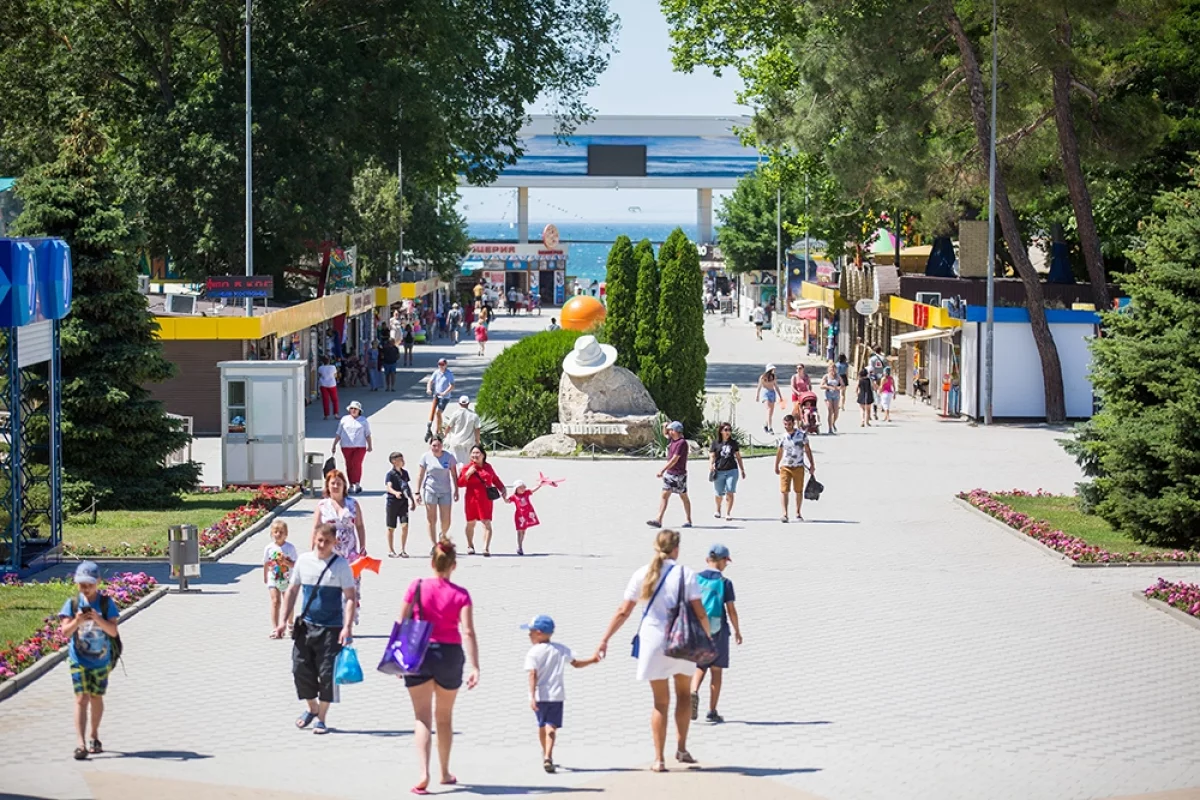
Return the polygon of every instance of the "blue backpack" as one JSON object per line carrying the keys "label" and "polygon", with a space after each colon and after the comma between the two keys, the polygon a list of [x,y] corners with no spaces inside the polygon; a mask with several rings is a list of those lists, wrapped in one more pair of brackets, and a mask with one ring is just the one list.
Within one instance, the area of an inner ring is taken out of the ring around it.
{"label": "blue backpack", "polygon": [[702,603],[709,619],[710,631],[714,635],[721,630],[725,601],[725,578],[719,574],[715,578],[707,577],[702,573],[698,573],[697,578],[702,594]]}

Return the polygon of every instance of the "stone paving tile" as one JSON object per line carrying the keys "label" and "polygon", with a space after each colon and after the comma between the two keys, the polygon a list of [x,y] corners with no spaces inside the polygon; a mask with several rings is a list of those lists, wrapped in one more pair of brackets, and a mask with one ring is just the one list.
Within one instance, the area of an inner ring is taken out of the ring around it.
{"label": "stone paving tile", "polygon": [[[815,446],[825,497],[805,507],[809,523],[781,525],[769,459],[749,459],[733,522],[714,521],[702,467],[692,469],[696,528],[685,532],[683,558],[696,566],[714,540],[730,545],[746,642],[735,650],[721,705],[726,726],[695,725],[689,747],[722,780],[741,776],[732,796],[789,788],[832,800],[867,798],[1094,798],[1200,787],[1196,631],[1136,602],[1129,593],[1154,581],[1155,570],[1078,570],[1046,556],[951,503],[952,492],[980,486],[1068,491],[1079,475],[1055,441],[1062,432],[1037,426],[989,429],[939,421],[927,408],[900,401],[895,425],[817,438]],[[298,709],[290,681],[289,643],[267,640],[267,603],[256,562],[267,537],[263,533],[209,569],[202,594],[168,596],[124,628],[127,673],[113,676],[103,738],[113,754],[82,765],[71,761],[70,683],[62,667],[0,705],[0,792],[49,798],[101,797],[96,775],[130,787],[140,779],[359,798],[394,797],[414,779],[410,706],[400,683],[372,672],[407,583],[428,570],[424,559],[386,560],[381,575],[367,574],[358,644],[368,681],[347,689],[329,717],[337,732],[323,739],[290,728]],[[607,663],[570,673],[559,759],[571,769],[552,777],[542,773],[521,665],[528,642],[516,626],[537,612],[555,615],[561,641],[586,654],[594,648],[630,573],[648,558],[653,534],[643,523],[656,506],[655,463],[503,459],[495,467],[507,482],[544,472],[567,481],[535,497],[542,526],[531,531],[525,559],[516,558],[510,517],[499,511],[493,559],[463,558],[456,578],[475,598],[484,671],[481,686],[458,697],[454,765],[464,795],[535,794],[593,788],[627,797],[661,789],[641,772],[650,762],[648,689],[634,681],[626,649],[633,623],[614,638]],[[427,408],[417,387],[389,397],[364,392],[378,447],[367,459],[364,502],[372,554],[384,553],[381,483],[387,451],[399,447],[415,462]],[[709,328],[714,374],[754,377],[762,360],[785,364],[795,351],[774,339],[758,343],[744,326]],[[297,546],[307,547],[311,500],[287,512]],[[500,319],[493,340],[510,341],[540,321]],[[337,765],[292,782],[281,775],[304,763]],[[468,387],[484,362],[469,357],[454,365]],[[689,794],[695,774],[664,777],[676,791]],[[751,391],[744,391],[738,419],[755,419]],[[310,426],[310,446],[333,434],[319,420]],[[1200,580],[1200,567],[1171,570],[1177,579]],[[751,368],[736,362],[756,348]],[[414,524],[411,542],[422,542],[423,528]],[[674,504],[667,523],[683,521]],[[453,533],[462,544],[460,510]],[[431,364],[439,349],[419,354]]]}

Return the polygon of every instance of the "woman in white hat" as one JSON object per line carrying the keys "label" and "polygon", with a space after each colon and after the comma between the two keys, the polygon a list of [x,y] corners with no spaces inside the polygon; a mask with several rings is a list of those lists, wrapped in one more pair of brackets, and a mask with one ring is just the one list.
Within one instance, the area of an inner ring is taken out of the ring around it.
{"label": "woman in white hat", "polygon": [[358,493],[362,491],[361,483],[362,465],[366,453],[372,451],[372,439],[369,421],[364,417],[361,404],[356,400],[348,405],[348,412],[340,421],[334,438],[331,452],[335,453],[340,443],[346,464],[346,471],[349,483],[348,489]]}
{"label": "woman in white hat", "polygon": [[763,402],[767,405],[766,419],[767,423],[764,427],[764,432],[773,434],[773,421],[776,405],[780,396],[776,373],[776,366],[772,364],[767,364],[763,373],[759,379],[756,391],[756,402]]}

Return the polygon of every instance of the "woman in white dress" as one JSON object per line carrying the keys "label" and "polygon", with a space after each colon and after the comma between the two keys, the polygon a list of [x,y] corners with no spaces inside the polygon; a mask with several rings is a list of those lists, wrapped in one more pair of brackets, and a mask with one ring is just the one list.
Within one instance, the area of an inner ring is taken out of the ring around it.
{"label": "woman in white dress", "polygon": [[648,565],[640,568],[632,575],[623,599],[596,652],[598,658],[605,658],[609,641],[628,619],[640,601],[647,602],[637,630],[637,680],[649,681],[653,696],[652,727],[655,755],[652,771],[663,772],[667,770],[664,754],[670,698],[673,688],[676,699],[675,719],[677,731],[676,760],[687,765],[697,763],[687,749],[687,737],[690,720],[690,676],[696,665],[691,662],[666,656],[664,652],[668,623],[682,593],[685,602],[689,602],[702,626],[708,631],[708,622],[696,576],[692,570],[677,563],[681,534],[672,530],[661,530],[656,537],[654,556]]}

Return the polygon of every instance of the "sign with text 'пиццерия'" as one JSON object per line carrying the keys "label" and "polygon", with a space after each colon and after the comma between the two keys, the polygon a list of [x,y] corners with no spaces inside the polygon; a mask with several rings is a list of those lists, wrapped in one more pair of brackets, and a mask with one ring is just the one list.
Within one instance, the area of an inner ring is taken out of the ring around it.
{"label": "sign with text '\u043f\u0438\u0446\u0446\u0435\u0440\u0438\u044f'", "polygon": [[225,298],[273,298],[273,276],[211,276],[206,279],[206,286],[205,293],[208,298],[218,299]]}

